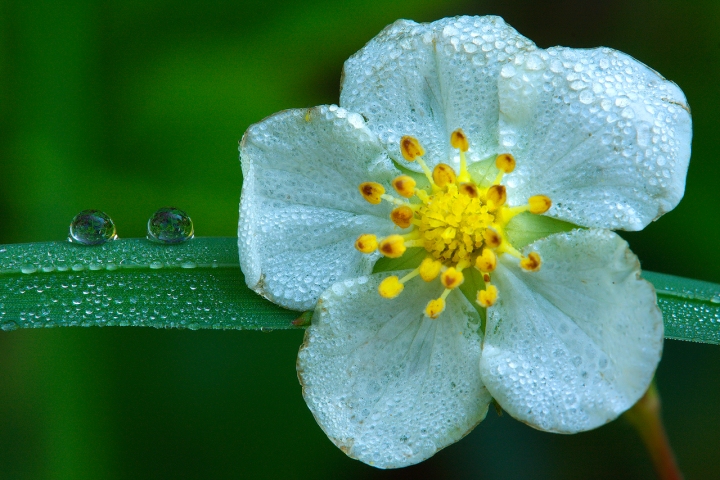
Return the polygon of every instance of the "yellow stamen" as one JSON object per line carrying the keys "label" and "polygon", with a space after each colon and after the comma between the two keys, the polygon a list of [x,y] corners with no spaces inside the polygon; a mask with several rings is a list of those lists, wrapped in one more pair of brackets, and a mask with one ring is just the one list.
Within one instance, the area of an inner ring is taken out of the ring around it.
{"label": "yellow stamen", "polygon": [[486,289],[478,291],[476,300],[479,305],[486,308],[493,306],[496,302],[498,297],[498,288],[491,284],[486,284]]}
{"label": "yellow stamen", "polygon": [[502,185],[493,185],[488,189],[487,194],[487,200],[489,203],[489,210],[495,210],[500,207],[506,203],[507,197],[506,187]]}
{"label": "yellow stamen", "polygon": [[455,183],[456,179],[456,175],[453,169],[448,165],[443,163],[439,163],[434,169],[432,175],[434,181],[437,186],[442,188],[449,184]]}
{"label": "yellow stamen", "polygon": [[379,245],[379,251],[385,256],[391,258],[397,258],[403,255],[406,250],[405,239],[400,235],[390,235],[381,241]]}
{"label": "yellow stamen", "polygon": [[394,223],[401,228],[407,228],[411,226],[414,218],[414,211],[410,207],[403,205],[392,210],[390,217],[393,222]]}
{"label": "yellow stamen", "polygon": [[364,182],[359,185],[359,190],[365,199],[367,201],[372,204],[379,204],[385,191],[384,187],[380,184],[375,182]]}
{"label": "yellow stamen", "polygon": [[417,138],[410,136],[403,136],[400,141],[400,146],[401,152],[406,161],[412,162],[415,161],[418,157],[422,157],[425,153],[425,151],[421,145]]}
{"label": "yellow stamen", "polygon": [[355,248],[361,252],[367,254],[371,253],[377,250],[378,244],[376,235],[370,234],[364,234],[359,236],[355,243]]}
{"label": "yellow stamen", "polygon": [[440,278],[443,285],[448,289],[453,289],[457,287],[464,282],[464,276],[462,272],[454,267],[450,267],[444,272],[442,274]]}
{"label": "yellow stamen", "polygon": [[439,299],[434,299],[428,302],[425,311],[425,315],[432,319],[437,319],[440,314],[444,311],[445,307],[445,302],[444,298],[437,298]]}
{"label": "yellow stamen", "polygon": [[489,248],[483,248],[481,255],[476,258],[475,266],[482,272],[490,272],[494,271],[497,265],[497,257],[495,253]]}
{"label": "yellow stamen", "polygon": [[413,196],[415,192],[416,182],[413,178],[407,175],[402,175],[395,178],[392,182],[392,187],[396,190],[398,194],[406,198],[409,198]]}
{"label": "yellow stamen", "polygon": [[510,173],[514,170],[515,166],[515,161],[514,157],[510,154],[501,154],[496,157],[496,166],[499,170],[499,171],[492,185],[496,185],[500,184],[504,174]]}
{"label": "yellow stamen", "polygon": [[516,163],[514,158],[510,153],[506,153],[497,156],[495,162],[496,166],[501,172],[506,173],[511,173],[515,168]]}
{"label": "yellow stamen", "polygon": [[486,228],[483,233],[483,237],[486,245],[491,248],[497,248],[502,242],[502,238],[499,233],[495,230],[491,228]]}
{"label": "yellow stamen", "polygon": [[460,156],[460,172],[457,179],[461,182],[467,182],[471,180],[467,168],[467,162],[465,152],[469,151],[469,143],[467,137],[460,128],[452,132],[451,137],[451,143],[452,147],[460,150],[459,154]]}
{"label": "yellow stamen", "polygon": [[535,272],[540,270],[541,264],[541,259],[539,255],[535,252],[531,252],[528,256],[520,260],[520,266],[525,270]]}
{"label": "yellow stamen", "polygon": [[397,276],[391,276],[384,279],[380,284],[378,289],[379,294],[384,298],[392,299],[396,297],[403,291],[404,287],[403,283],[401,283]]}
{"label": "yellow stamen", "polygon": [[421,263],[419,267],[419,273],[422,279],[427,282],[434,280],[440,273],[442,267],[442,263],[438,260],[436,260],[431,257],[426,257]]}
{"label": "yellow stamen", "polygon": [[474,184],[470,183],[464,183],[459,186],[459,192],[468,196],[472,198],[477,198],[479,195],[477,187]]}
{"label": "yellow stamen", "polygon": [[450,141],[453,148],[458,149],[463,152],[467,152],[469,149],[469,143],[466,136],[461,128],[459,128],[452,132]]}
{"label": "yellow stamen", "polygon": [[530,212],[534,214],[540,214],[544,213],[548,211],[552,205],[550,198],[544,195],[536,195],[529,198],[528,203]]}

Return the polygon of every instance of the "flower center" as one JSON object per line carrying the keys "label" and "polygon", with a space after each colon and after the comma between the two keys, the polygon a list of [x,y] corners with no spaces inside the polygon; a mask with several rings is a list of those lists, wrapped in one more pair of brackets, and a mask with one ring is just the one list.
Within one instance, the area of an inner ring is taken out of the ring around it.
{"label": "flower center", "polygon": [[359,187],[359,191],[369,203],[378,204],[385,200],[397,206],[389,216],[399,228],[410,229],[409,233],[391,235],[379,241],[374,234],[362,234],[354,244],[359,251],[368,254],[378,251],[387,257],[397,258],[403,255],[408,247],[422,247],[429,253],[419,266],[402,278],[395,276],[388,277],[379,285],[379,295],[389,299],[399,296],[406,282],[417,276],[428,282],[438,277],[445,289],[438,299],[429,300],[424,313],[431,318],[437,318],[445,307],[445,300],[449,293],[464,282],[464,269],[472,267],[481,272],[485,288],[477,292],[477,303],[486,308],[492,306],[497,300],[498,290],[491,282],[490,274],[496,269],[498,255],[507,254],[516,258],[522,268],[528,271],[538,271],[541,265],[541,258],[534,251],[525,258],[511,245],[504,233],[507,223],[517,214],[526,211],[537,214],[545,213],[551,206],[550,198],[542,195],[531,197],[526,205],[506,207],[507,195],[501,179],[515,169],[515,159],[509,154],[498,155],[495,162],[498,173],[492,185],[484,188],[475,183],[468,174],[465,153],[468,149],[468,141],[460,128],[451,134],[451,145],[460,151],[460,171],[458,175],[448,164],[440,163],[431,172],[422,158],[425,152],[417,139],[410,136],[403,137],[400,143],[401,151],[406,161],[419,163],[431,186],[427,190],[417,188],[416,180],[403,174],[392,181],[393,188],[404,200],[385,193],[384,186],[374,182],[364,182]]}
{"label": "flower center", "polygon": [[452,183],[445,190],[430,197],[417,211],[420,218],[419,230],[424,248],[436,259],[444,263],[457,264],[462,261],[470,262],[472,254],[483,245],[483,232],[494,223],[495,218],[493,214],[489,212],[488,206],[479,199],[477,195],[473,196],[469,195]]}

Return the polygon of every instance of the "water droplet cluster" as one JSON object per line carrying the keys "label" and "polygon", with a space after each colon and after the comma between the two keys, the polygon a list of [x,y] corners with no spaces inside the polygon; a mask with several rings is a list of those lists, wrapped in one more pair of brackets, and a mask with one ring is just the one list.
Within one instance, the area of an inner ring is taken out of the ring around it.
{"label": "water droplet cluster", "polygon": [[148,326],[163,328],[257,329],[261,327],[287,328],[297,314],[276,307],[259,315],[253,308],[257,305],[254,292],[248,291],[239,268],[236,239],[212,238],[183,243],[172,248],[138,239],[123,239],[86,249],[64,242],[2,246],[0,258],[0,329],[39,328],[62,326]]}

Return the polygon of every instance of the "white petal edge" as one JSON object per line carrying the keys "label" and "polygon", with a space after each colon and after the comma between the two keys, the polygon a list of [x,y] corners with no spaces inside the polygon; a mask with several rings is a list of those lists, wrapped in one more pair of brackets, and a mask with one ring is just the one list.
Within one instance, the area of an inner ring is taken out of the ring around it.
{"label": "white petal edge", "polygon": [[380,237],[400,230],[389,220],[390,206],[385,202],[379,205],[370,205],[358,191],[359,184],[366,181],[378,181],[390,192],[392,178],[400,174],[360,115],[335,106],[321,106],[313,108],[282,111],[250,127],[245,134],[240,146],[243,182],[238,233],[240,263],[248,286],[270,300],[284,307],[297,310],[312,310],[319,295],[334,282],[370,273],[378,254],[365,255],[354,249],[354,242],[361,233],[373,233]]}
{"label": "white petal edge", "polygon": [[448,296],[446,309],[436,321],[425,317],[423,311],[427,302],[443,291],[438,282],[426,283],[417,278],[409,282],[400,296],[390,300],[381,298],[377,292],[380,281],[391,274],[404,275],[405,271],[384,273],[336,283],[321,296],[298,356],[297,368],[305,400],[319,424],[334,443],[351,457],[378,468],[397,468],[417,463],[428,458],[444,447],[459,440],[485,417],[491,397],[480,381],[477,365],[480,356],[479,315],[457,289]]}
{"label": "white petal edge", "polygon": [[614,233],[604,230],[577,230],[563,234],[556,234],[531,244],[524,250],[539,252],[543,262],[539,272],[523,272],[517,265],[518,261],[504,254],[492,278],[500,292],[497,304],[489,309],[480,367],[483,382],[496,400],[513,417],[541,430],[562,433],[574,433],[598,427],[614,419],[634,404],[646,392],[661,356],[663,341],[663,324],[654,289],[648,282],[639,278],[640,271],[638,259],[629,249],[627,243]]}
{"label": "white petal edge", "polygon": [[451,132],[461,127],[469,138],[468,161],[472,163],[496,153],[498,142],[498,100],[497,79],[501,66],[520,52],[536,49],[532,42],[519,34],[499,17],[492,16],[478,17],[463,16],[443,19],[432,23],[420,24],[407,20],[399,20],[385,29],[345,63],[340,102],[343,107],[363,114],[368,120],[368,126],[376,133],[394,159],[410,169],[421,171],[417,164],[404,162],[399,149],[401,136],[410,135],[418,138],[426,151],[425,160],[431,168],[440,161],[457,167],[459,163],[458,151],[451,148],[449,141]]}
{"label": "white petal edge", "polygon": [[628,55],[608,48],[578,49],[557,47],[518,56],[502,68],[498,81],[500,100],[500,149],[514,154],[518,167],[507,179],[508,201],[513,204],[524,204],[529,196],[543,194],[552,198],[553,206],[548,215],[583,226],[613,229],[638,230],[676,206],[683,196],[691,146],[691,117],[684,94],[676,85]]}

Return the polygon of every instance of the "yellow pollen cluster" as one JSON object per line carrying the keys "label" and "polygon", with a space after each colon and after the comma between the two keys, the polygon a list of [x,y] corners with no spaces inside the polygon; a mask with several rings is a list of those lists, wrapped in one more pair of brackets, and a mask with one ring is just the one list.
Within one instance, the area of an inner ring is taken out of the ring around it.
{"label": "yellow pollen cluster", "polygon": [[495,305],[499,294],[497,287],[491,283],[490,274],[496,269],[499,255],[508,255],[515,258],[521,268],[529,272],[539,271],[542,263],[540,256],[535,251],[524,257],[510,244],[504,232],[507,224],[515,215],[528,211],[535,214],[545,213],[552,205],[551,200],[542,194],[531,197],[526,205],[507,206],[507,191],[502,182],[503,176],[515,170],[515,159],[509,152],[498,155],[495,161],[497,176],[491,185],[480,186],[472,180],[467,169],[466,153],[469,149],[469,141],[462,130],[458,129],[451,134],[450,145],[459,151],[461,169],[457,173],[450,165],[439,162],[431,172],[423,158],[425,151],[417,138],[409,136],[403,137],[400,142],[401,153],[408,162],[416,162],[422,169],[430,185],[428,189],[418,189],[416,180],[408,175],[402,175],[392,180],[392,187],[402,199],[386,194],[383,185],[373,182],[364,182],[358,188],[368,203],[379,204],[383,199],[395,205],[390,217],[394,224],[403,229],[411,229],[409,233],[391,235],[379,241],[374,234],[362,234],[354,244],[361,253],[369,254],[377,251],[390,258],[399,258],[409,247],[423,247],[428,254],[420,265],[402,278],[392,275],[381,282],[378,291],[382,297],[390,299],[400,295],[406,282],[417,276],[428,283],[439,277],[444,290],[440,296],[429,301],[425,309],[426,316],[435,320],[445,309],[446,299],[450,292],[462,284],[465,278],[464,269],[474,268],[481,272],[486,287],[477,292],[476,303],[485,308]]}

